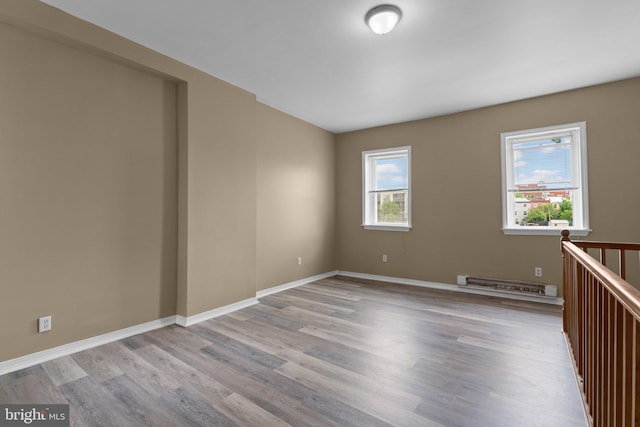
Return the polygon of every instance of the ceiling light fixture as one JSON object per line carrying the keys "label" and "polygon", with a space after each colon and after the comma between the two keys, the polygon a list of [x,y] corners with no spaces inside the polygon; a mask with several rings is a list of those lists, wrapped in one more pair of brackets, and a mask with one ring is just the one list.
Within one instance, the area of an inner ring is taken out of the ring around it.
{"label": "ceiling light fixture", "polygon": [[365,17],[365,21],[372,31],[378,34],[385,34],[392,31],[401,18],[402,14],[401,10],[397,7],[393,5],[380,5],[368,11]]}

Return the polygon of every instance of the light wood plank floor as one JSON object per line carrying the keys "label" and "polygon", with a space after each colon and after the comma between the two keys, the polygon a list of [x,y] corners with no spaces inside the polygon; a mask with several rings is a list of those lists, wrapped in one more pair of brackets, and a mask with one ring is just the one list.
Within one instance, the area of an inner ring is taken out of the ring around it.
{"label": "light wood plank floor", "polygon": [[262,298],[257,305],[187,328],[171,326],[71,355],[0,377],[0,403],[70,403],[72,425],[112,426],[237,426],[479,426],[512,427],[540,426],[585,427],[582,408],[561,329],[561,312],[559,307],[413,287],[331,278]]}

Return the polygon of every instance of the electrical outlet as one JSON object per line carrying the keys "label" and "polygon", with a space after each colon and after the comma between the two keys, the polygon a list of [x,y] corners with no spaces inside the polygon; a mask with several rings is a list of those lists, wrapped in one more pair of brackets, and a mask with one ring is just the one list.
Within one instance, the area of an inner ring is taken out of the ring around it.
{"label": "electrical outlet", "polygon": [[386,254],[383,254],[382,257],[382,262],[385,263],[388,261],[388,258]]}
{"label": "electrical outlet", "polygon": [[38,332],[41,333],[52,330],[52,323],[51,316],[46,316],[38,319]]}
{"label": "electrical outlet", "polygon": [[297,265],[300,266],[301,266],[303,261],[302,262],[302,257],[298,257],[297,260]]}
{"label": "electrical outlet", "polygon": [[540,267],[535,267],[534,272],[536,277],[542,277],[543,273],[542,272],[542,268]]}

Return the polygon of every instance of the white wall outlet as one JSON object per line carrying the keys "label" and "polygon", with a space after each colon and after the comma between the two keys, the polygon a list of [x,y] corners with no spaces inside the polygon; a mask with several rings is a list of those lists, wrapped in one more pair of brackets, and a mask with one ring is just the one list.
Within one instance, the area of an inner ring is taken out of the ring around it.
{"label": "white wall outlet", "polygon": [[536,277],[542,277],[543,273],[542,272],[542,268],[540,267],[535,267],[534,272]]}
{"label": "white wall outlet", "polygon": [[383,254],[382,257],[382,262],[385,263],[388,261],[388,258],[386,254]]}
{"label": "white wall outlet", "polygon": [[46,316],[38,319],[38,332],[41,333],[52,330],[52,323],[51,316]]}
{"label": "white wall outlet", "polygon": [[297,260],[297,265],[300,266],[301,266],[303,261],[302,258],[303,257],[298,257]]}

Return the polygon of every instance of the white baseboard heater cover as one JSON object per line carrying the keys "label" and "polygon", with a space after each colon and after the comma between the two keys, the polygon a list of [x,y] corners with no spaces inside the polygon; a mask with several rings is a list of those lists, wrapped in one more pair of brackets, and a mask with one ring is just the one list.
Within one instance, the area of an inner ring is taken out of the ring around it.
{"label": "white baseboard heater cover", "polygon": [[547,297],[557,297],[557,286],[541,283],[530,282],[499,279],[486,278],[470,276],[463,276],[466,280],[459,280],[463,277],[459,277],[458,283],[460,287],[464,287],[487,290],[491,290],[503,292],[514,293],[525,295]]}

